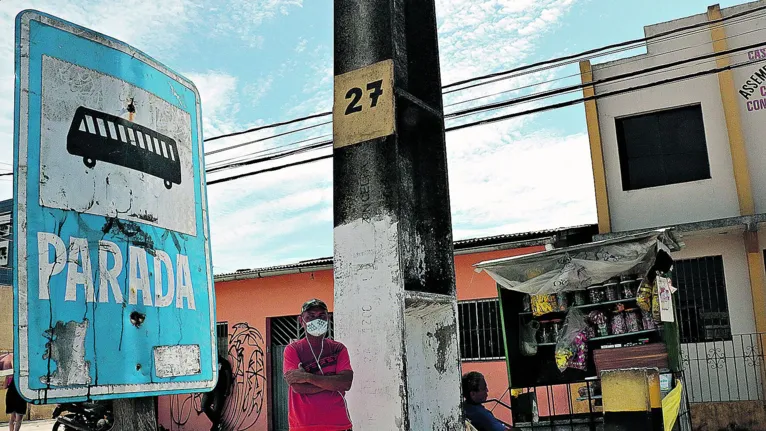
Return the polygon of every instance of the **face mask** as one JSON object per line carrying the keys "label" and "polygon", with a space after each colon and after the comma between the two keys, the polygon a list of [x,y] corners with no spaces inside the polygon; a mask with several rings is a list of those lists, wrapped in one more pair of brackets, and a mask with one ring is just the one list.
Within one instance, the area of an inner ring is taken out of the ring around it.
{"label": "face mask", "polygon": [[327,331],[328,327],[328,322],[323,319],[315,319],[311,321],[306,323],[306,329],[309,334],[316,337],[324,335]]}

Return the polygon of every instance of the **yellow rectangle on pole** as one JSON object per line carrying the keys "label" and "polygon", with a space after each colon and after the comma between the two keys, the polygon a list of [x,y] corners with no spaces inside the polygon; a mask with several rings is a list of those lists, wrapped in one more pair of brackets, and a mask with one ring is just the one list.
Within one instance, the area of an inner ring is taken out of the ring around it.
{"label": "yellow rectangle on pole", "polygon": [[395,132],[393,77],[393,60],[387,60],[337,76],[334,81],[333,132],[334,148],[339,148],[391,135]]}

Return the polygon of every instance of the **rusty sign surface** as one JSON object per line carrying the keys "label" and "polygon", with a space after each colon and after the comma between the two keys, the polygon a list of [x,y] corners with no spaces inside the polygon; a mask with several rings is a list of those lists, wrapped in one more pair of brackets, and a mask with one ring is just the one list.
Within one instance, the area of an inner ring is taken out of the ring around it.
{"label": "rusty sign surface", "polygon": [[17,250],[14,263],[15,351],[14,378],[23,398],[39,403],[145,396],[211,390],[217,379],[214,299],[204,170],[199,93],[191,82],[144,54],[120,41],[36,11],[23,11],[16,18],[15,158],[14,213]]}

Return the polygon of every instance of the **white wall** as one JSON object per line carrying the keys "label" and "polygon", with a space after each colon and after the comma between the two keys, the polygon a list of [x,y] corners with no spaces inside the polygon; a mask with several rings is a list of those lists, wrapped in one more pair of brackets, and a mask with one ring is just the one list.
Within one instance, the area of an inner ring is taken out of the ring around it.
{"label": "white wall", "polygon": [[[604,98],[597,101],[604,156],[612,226],[613,231],[621,231],[730,217],[740,215],[726,126],[717,75],[709,75],[689,80],[655,87],[637,92]],[[615,119],[621,117],[701,103],[712,179],[629,191],[623,191],[617,141]],[[681,37],[676,36],[660,43],[649,43],[647,54],[593,66],[594,80],[644,69],[666,63],[713,53],[711,35],[708,27],[702,27]],[[655,72],[638,78],[596,86],[596,94],[602,94],[618,89],[630,87],[715,68],[716,62],[709,60],[676,67],[664,72]],[[707,21],[707,14],[701,14],[679,20],[646,27],[645,32],[649,36],[673,29]],[[760,21],[750,20],[746,24],[752,31]],[[756,37],[763,37],[760,31],[753,33]],[[737,27],[736,32],[745,31]],[[766,4],[763,0],[756,5]],[[760,174],[766,180],[766,173]]]}
{"label": "white wall", "polygon": [[733,334],[749,334],[755,332],[755,325],[746,249],[742,235],[742,228],[734,227],[727,234],[713,233],[684,234],[682,241],[685,243],[685,249],[672,254],[674,259],[679,260],[718,255],[722,256],[723,261],[731,328]]}

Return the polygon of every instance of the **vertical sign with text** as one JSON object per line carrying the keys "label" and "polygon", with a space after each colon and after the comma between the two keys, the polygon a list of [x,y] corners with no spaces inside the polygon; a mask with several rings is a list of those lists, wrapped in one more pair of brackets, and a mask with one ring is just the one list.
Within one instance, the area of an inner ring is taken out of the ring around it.
{"label": "vertical sign with text", "polygon": [[16,19],[15,170],[14,200],[16,243],[14,270],[15,380],[22,397],[36,403],[131,397],[211,390],[216,381],[215,316],[203,156],[199,94],[192,83],[143,53],[119,41],[37,11],[23,11]]}

